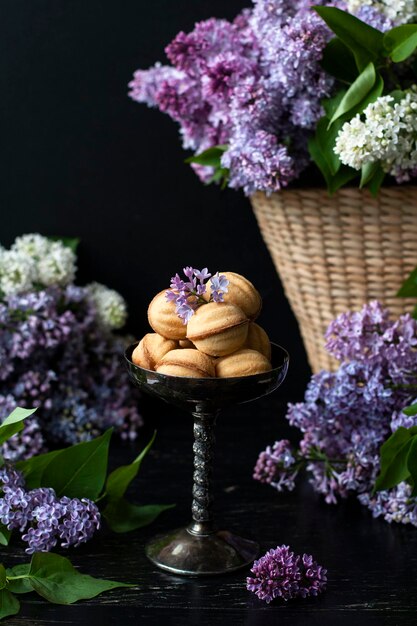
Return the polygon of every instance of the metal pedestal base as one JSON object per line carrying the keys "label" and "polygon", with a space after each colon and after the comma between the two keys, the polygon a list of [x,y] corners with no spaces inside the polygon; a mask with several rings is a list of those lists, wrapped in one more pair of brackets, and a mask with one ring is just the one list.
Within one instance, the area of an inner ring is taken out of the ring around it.
{"label": "metal pedestal base", "polygon": [[159,535],[146,545],[145,551],[148,558],[159,567],[169,572],[181,575],[197,576],[223,574],[242,568],[252,563],[257,557],[259,553],[259,546],[256,542],[242,538],[227,531],[216,531],[206,534],[197,534],[192,532],[192,526],[178,529],[166,535]]}

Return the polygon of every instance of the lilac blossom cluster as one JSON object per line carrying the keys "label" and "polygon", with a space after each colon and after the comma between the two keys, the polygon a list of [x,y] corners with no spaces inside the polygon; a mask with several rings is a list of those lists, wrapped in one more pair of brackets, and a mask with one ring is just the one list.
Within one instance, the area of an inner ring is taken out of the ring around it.
{"label": "lilac blossom cluster", "polygon": [[281,598],[286,601],[293,598],[300,597],[304,598],[317,595],[325,590],[327,581],[327,570],[316,563],[311,555],[295,555],[288,546],[283,545],[270,550],[262,557],[254,563],[251,571],[255,576],[247,578],[247,590],[254,592],[260,599],[269,603],[276,598]]}
{"label": "lilac blossom cluster", "polygon": [[[222,157],[222,167],[229,170],[229,187],[243,189],[248,195],[260,190],[269,193],[280,189],[296,178],[309,163],[307,141],[318,120],[323,114],[321,100],[330,95],[335,81],[323,71],[320,64],[325,46],[331,37],[331,32],[311,7],[318,4],[329,4],[328,0],[253,0],[254,6],[238,15],[233,22],[213,18],[197,23],[190,33],[180,32],[165,50],[171,66],[158,64],[147,70],[138,70],[129,84],[131,98],[165,112],[180,125],[183,147],[199,154],[212,146],[223,145],[227,148]],[[354,4],[353,12],[372,26],[385,30],[395,24],[382,9],[380,3]],[[194,168],[201,179],[206,182],[212,177],[214,168],[195,164]],[[346,3],[341,0],[332,0],[332,5],[346,10]]]}
{"label": "lilac blossom cluster", "polygon": [[42,407],[37,414],[26,421],[23,431],[3,445],[3,455],[9,459],[24,458],[38,453],[47,447],[49,441],[72,444],[93,437],[112,425],[125,438],[134,438],[142,420],[137,411],[137,396],[121,366],[120,357],[124,348],[124,340],[97,324],[96,310],[85,287],[69,285],[65,287],[56,286],[4,298],[0,303],[0,415],[6,416],[17,406],[29,407],[36,406]]}
{"label": "lilac blossom cluster", "polygon": [[[208,272],[208,268],[203,268],[201,271],[188,266],[182,269],[188,281],[184,281],[178,274],[171,278],[170,289],[166,291],[166,298],[168,302],[175,302],[176,312],[186,325],[198,307],[209,302],[223,302],[224,298],[224,294],[228,292],[228,286],[229,282],[225,275],[219,275],[218,271],[214,276]],[[210,294],[208,294],[208,286],[210,289]]]}
{"label": "lilac blossom cluster", "polygon": [[[23,431],[4,444],[2,454],[10,460],[35,455],[47,448],[50,441],[71,444],[94,437],[112,425],[125,438],[133,438],[142,422],[137,410],[138,394],[131,386],[120,362],[126,341],[111,331],[124,322],[125,304],[120,295],[101,285],[74,286],[74,255],[68,260],[63,251],[65,247],[54,245],[53,253],[62,263],[53,263],[54,272],[47,274],[45,269],[40,282],[40,266],[45,246],[51,245],[46,238],[36,235],[26,235],[17,239],[12,249],[0,255],[0,272],[4,285],[14,286],[0,291],[0,420],[17,407],[41,407],[37,414],[26,421]],[[22,283],[23,270],[28,265],[37,276],[35,282]],[[13,254],[13,268],[9,258]]]}
{"label": "lilac blossom cluster", "polygon": [[262,482],[268,483],[280,490],[284,487],[293,488],[295,476],[303,465],[309,471],[314,489],[325,496],[326,502],[332,503],[353,493],[370,509],[375,517],[383,516],[385,520],[417,525],[417,499],[411,496],[411,487],[403,482],[393,489],[372,494],[376,476],[379,472],[379,451],[382,444],[397,428],[417,425],[417,418],[404,415],[401,409],[415,401],[417,393],[417,321],[405,314],[395,321],[390,320],[388,311],[377,302],[371,302],[360,311],[342,314],[330,325],[326,335],[328,352],[342,362],[336,372],[322,371],[312,377],[305,394],[304,402],[289,405],[287,415],[290,424],[298,428],[303,435],[298,450],[292,450],[287,440],[277,442],[261,453],[255,468],[254,477]]}
{"label": "lilac blossom cluster", "polygon": [[58,498],[53,488],[38,488],[27,491],[22,474],[13,468],[5,466],[0,471],[1,490],[3,494],[0,500],[0,521],[10,530],[17,530],[22,534],[21,539],[27,543],[26,553],[43,552],[49,551],[58,544],[63,547],[76,546],[89,540],[100,527],[100,513],[95,503],[88,499],[69,498],[65,496]]}
{"label": "lilac blossom cluster", "polygon": [[262,483],[269,484],[281,492],[285,489],[293,490],[295,486],[295,479],[298,473],[298,464],[294,456],[294,452],[289,441],[284,439],[280,441],[275,442],[273,446],[268,446],[259,456],[255,466],[253,475],[254,479]]}

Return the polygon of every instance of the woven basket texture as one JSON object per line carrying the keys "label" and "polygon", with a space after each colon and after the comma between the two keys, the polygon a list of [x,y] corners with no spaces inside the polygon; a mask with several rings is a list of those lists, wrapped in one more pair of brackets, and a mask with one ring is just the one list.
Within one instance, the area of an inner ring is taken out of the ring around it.
{"label": "woven basket texture", "polygon": [[325,350],[324,334],[330,321],[343,312],[360,309],[364,303],[377,299],[388,307],[393,318],[410,311],[415,305],[415,300],[397,298],[396,293],[402,283],[417,265],[417,186],[383,187],[377,198],[373,198],[368,191],[350,188],[340,190],[330,197],[324,189],[287,190],[267,196],[261,192],[252,196],[251,201],[260,229],[281,280],[288,299],[298,321],[310,364],[314,373],[324,369],[335,370],[338,364]]}

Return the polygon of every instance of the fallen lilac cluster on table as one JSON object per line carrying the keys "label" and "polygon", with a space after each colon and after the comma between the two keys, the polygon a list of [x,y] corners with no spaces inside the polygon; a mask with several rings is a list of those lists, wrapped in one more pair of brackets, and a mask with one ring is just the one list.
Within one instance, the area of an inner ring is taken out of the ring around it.
{"label": "fallen lilac cluster on table", "polygon": [[371,302],[360,311],[343,314],[330,324],[326,335],[328,351],[342,363],[336,372],[322,371],[312,377],[305,394],[304,402],[289,405],[287,415],[290,424],[301,430],[302,436],[298,450],[293,449],[288,440],[277,441],[260,454],[254,472],[254,479],[270,484],[279,491],[294,488],[296,476],[303,467],[310,473],[314,489],[325,496],[326,502],[331,503],[355,493],[360,501],[370,509],[374,517],[382,516],[386,521],[417,525],[417,499],[411,496],[412,488],[406,481],[389,490],[372,493],[380,467],[379,449],[386,439],[401,426],[407,428],[417,425],[417,416],[407,416],[401,410],[414,401],[417,395],[417,321],[407,314],[394,321],[389,320],[389,312],[377,302]]}
{"label": "fallen lilac cluster on table", "polygon": [[2,454],[9,459],[26,458],[47,449],[50,441],[71,444],[92,438],[112,425],[123,437],[134,438],[142,422],[137,410],[138,394],[129,384],[127,375],[121,366],[121,356],[125,347],[125,340],[112,331],[124,325],[126,318],[126,306],[120,294],[97,283],[82,287],[74,285],[76,257],[72,250],[60,243],[34,233],[17,238],[10,250],[0,249],[0,417],[5,417],[17,406],[27,407],[42,406],[37,414],[26,421],[24,430],[3,445]]}
{"label": "fallen lilac cluster on table", "polygon": [[254,576],[247,578],[247,589],[253,592],[262,600],[268,603],[277,598],[281,598],[286,601],[298,597],[304,598],[318,595],[325,590],[327,581],[327,570],[316,563],[311,555],[295,555],[288,546],[283,545],[271,550],[253,564],[251,571]]}
{"label": "fallen lilac cluster on table", "polygon": [[[335,80],[321,68],[322,53],[332,34],[326,25],[312,9],[312,5],[329,5],[345,9],[368,24],[383,31],[414,19],[416,11],[415,2],[402,3],[374,2],[311,0],[253,0],[253,6],[242,11],[232,22],[214,18],[199,22],[190,33],[180,32],[165,50],[171,65],[157,64],[148,70],[138,70],[129,85],[131,98],[158,108],[179,123],[183,147],[199,154],[214,146],[223,146],[222,167],[230,170],[228,183],[231,188],[241,188],[249,195],[258,190],[269,192],[276,191],[298,177],[310,162],[307,146],[308,140],[323,112],[321,101],[331,95]],[[194,169],[205,183],[212,178],[214,170],[210,165],[194,164]]]}
{"label": "fallen lilac cluster on table", "polygon": [[100,527],[100,513],[95,503],[88,499],[69,498],[65,496],[58,498],[53,488],[38,488],[30,490],[25,490],[25,483],[21,473],[10,467],[2,467],[0,471],[1,490],[4,494],[0,498],[0,521],[10,530],[17,530],[22,533],[21,539],[28,544],[25,553],[44,552],[49,551],[57,545],[62,547],[77,546],[89,540]]}
{"label": "fallen lilac cluster on table", "polygon": [[166,297],[167,301],[174,302],[178,315],[186,325],[198,307],[209,302],[224,302],[224,294],[228,292],[228,286],[229,282],[226,276],[220,275],[218,272],[214,275],[208,272],[208,268],[203,268],[201,271],[188,266],[182,269],[188,281],[184,281],[178,274],[171,278],[170,289],[166,291]]}

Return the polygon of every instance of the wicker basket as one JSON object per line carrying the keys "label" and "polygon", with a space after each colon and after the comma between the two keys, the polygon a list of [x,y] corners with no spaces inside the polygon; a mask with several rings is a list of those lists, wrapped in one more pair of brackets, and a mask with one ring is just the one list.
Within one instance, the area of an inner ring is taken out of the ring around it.
{"label": "wicker basket", "polygon": [[257,192],[252,198],[252,205],[261,231],[300,327],[311,366],[314,372],[335,368],[336,363],[324,349],[324,333],[330,321],[337,315],[348,310],[357,310],[366,302],[376,299],[386,305],[394,317],[411,310],[416,301],[397,298],[395,294],[403,281],[417,264],[417,187],[399,187],[383,188],[375,200],[367,191],[352,188],[342,189],[330,198],[326,190],[315,189],[288,190],[269,196]]}

